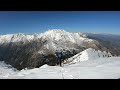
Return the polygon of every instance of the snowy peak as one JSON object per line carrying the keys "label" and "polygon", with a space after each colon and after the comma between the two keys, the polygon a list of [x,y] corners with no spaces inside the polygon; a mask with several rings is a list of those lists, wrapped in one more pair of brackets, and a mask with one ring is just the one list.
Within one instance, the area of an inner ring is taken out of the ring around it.
{"label": "snowy peak", "polygon": [[62,40],[64,42],[69,42],[67,41],[74,43],[82,43],[80,42],[84,40],[85,41],[89,40],[87,41],[92,41],[92,39],[88,39],[85,34],[79,33],[74,33],[66,32],[65,30],[57,29],[52,29],[54,30],[49,30],[43,34],[43,38],[47,38],[46,37],[50,39],[51,40],[59,41]]}
{"label": "snowy peak", "polygon": [[33,40],[34,36],[32,35],[26,35],[22,33],[17,33],[19,34],[10,34],[4,35],[0,35],[0,44],[4,43],[17,42],[24,41],[22,42],[29,41]]}
{"label": "snowy peak", "polygon": [[62,33],[60,34],[67,32],[65,30],[61,29],[49,29],[49,30],[44,33],[46,33],[50,34],[57,33]]}
{"label": "snowy peak", "polygon": [[62,49],[68,50],[77,48],[78,46],[83,47],[89,43],[94,41],[94,40],[87,38],[85,34],[79,33],[74,33],[66,32],[65,30],[57,29],[51,29],[53,30],[49,30],[44,33],[41,34],[40,37],[41,35],[41,39],[42,41],[46,41],[46,42],[44,46],[45,49],[45,47],[50,50],[51,49],[53,51],[57,50],[55,49],[60,50],[64,50]]}
{"label": "snowy peak", "polygon": [[68,59],[69,62],[71,63],[75,63],[83,61],[91,60],[95,60],[99,58],[109,57],[113,56],[108,52],[108,53],[105,51],[101,52],[103,51],[92,49],[93,48],[88,48],[90,49],[87,49],[83,51]]}
{"label": "snowy peak", "polygon": [[94,41],[92,39],[88,39],[85,34],[79,33],[74,33],[66,32],[65,30],[59,29],[51,29],[53,30],[49,30],[44,33],[39,34],[27,35],[26,35],[22,33],[14,34],[0,35],[0,44],[4,43],[17,42],[23,41],[24,42],[29,41],[29,42],[33,40],[36,40],[41,39],[43,41],[47,40],[49,42],[47,43],[52,42],[52,44],[55,44],[55,42],[59,42],[59,44],[68,43],[81,45],[85,42],[90,42]]}

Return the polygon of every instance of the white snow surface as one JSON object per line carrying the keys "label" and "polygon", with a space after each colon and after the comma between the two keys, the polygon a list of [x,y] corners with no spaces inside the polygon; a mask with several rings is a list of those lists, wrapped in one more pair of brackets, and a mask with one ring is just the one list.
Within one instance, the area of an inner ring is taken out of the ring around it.
{"label": "white snow surface", "polygon": [[99,50],[91,49],[93,48],[89,48],[75,55],[67,60],[68,61],[71,63],[75,63],[89,60],[95,60],[99,58],[103,58],[107,57],[112,56],[109,51],[108,53],[105,51],[103,51],[103,52]]}
{"label": "white snow surface", "polygon": [[99,58],[96,60],[88,60],[83,62],[79,62],[74,64],[69,65],[65,65],[62,67],[57,66],[53,66],[43,65],[43,66],[39,68],[29,69],[24,69],[20,71],[15,71],[14,68],[9,68],[5,63],[1,62],[0,63],[0,79],[116,79],[120,78],[120,57],[111,57],[107,58]]}

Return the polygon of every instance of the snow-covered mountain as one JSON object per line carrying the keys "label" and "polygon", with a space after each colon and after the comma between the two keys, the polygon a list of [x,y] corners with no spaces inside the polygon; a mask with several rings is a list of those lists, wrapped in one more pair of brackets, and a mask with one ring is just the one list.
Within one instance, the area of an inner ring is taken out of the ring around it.
{"label": "snow-covered mountain", "polygon": [[[47,31],[44,33],[28,35],[20,33],[18,34],[14,34],[0,35],[0,71],[0,78],[40,78],[55,78],[66,79],[73,78],[71,79],[88,78],[119,78],[120,74],[119,72],[120,64],[120,57],[113,57],[106,47],[104,47],[105,45],[101,43],[101,40],[92,38],[93,37],[89,38],[86,34],[80,33],[73,33],[67,32],[63,30],[58,29],[55,29]],[[64,58],[63,56],[64,62],[64,67],[54,66],[58,63],[55,54],[56,50],[64,53]],[[109,49],[110,48],[108,43],[107,45]],[[53,66],[48,66],[48,65],[52,65]],[[5,61],[3,62],[1,62],[1,61]],[[29,69],[24,69],[27,68]]]}
{"label": "snow-covered mountain", "polygon": [[94,40],[87,38],[85,34],[79,33],[73,33],[67,32],[63,30],[57,29],[52,29],[54,30],[49,30],[44,33],[30,35],[26,35],[21,33],[17,34],[10,34],[4,35],[0,35],[0,44],[6,43],[21,42],[25,42],[23,43],[27,42],[40,40],[43,42],[45,42],[46,40],[46,42],[43,47],[48,48],[46,49],[51,49],[51,48],[55,50],[58,49],[64,49],[62,48],[67,49],[71,48],[75,45],[78,45],[85,46],[85,43],[90,43],[94,42]]}
{"label": "snow-covered mountain", "polygon": [[[47,39],[49,39],[53,41],[53,40],[58,41],[62,40],[62,41],[66,42],[64,41],[69,41],[75,43],[82,41],[83,40],[88,41],[92,41],[92,39],[89,39],[85,37],[85,34],[79,33],[73,33],[67,32],[63,30],[57,29],[52,29],[54,30],[49,30],[44,33],[36,34],[28,35],[21,33],[16,34],[12,34],[0,35],[0,43],[15,42],[24,41],[28,41],[40,38]],[[79,39],[80,41],[78,41]]]}
{"label": "snow-covered mountain", "polygon": [[55,29],[51,30],[49,30],[43,33],[37,34],[28,35],[20,33],[16,34],[14,34],[0,35],[0,60],[3,61],[4,61],[9,64],[18,69],[29,68],[39,67],[45,64],[52,65],[56,65],[57,61],[56,59],[55,52],[58,51],[63,52],[65,56],[64,55],[64,59],[65,59],[69,58],[82,51],[89,48],[93,48],[99,50],[104,50],[104,47],[100,45],[98,41],[96,40],[91,39],[87,38],[86,34],[80,33],[79,32],[77,33],[66,32],[65,30]]}
{"label": "snow-covered mountain", "polygon": [[59,30],[53,29],[55,30],[50,30],[42,34],[41,37],[43,41],[45,40],[48,42],[44,45],[48,48],[53,48],[54,50],[58,49],[59,50],[63,49],[61,50],[66,49],[64,50],[69,49],[67,50],[71,49],[75,49],[77,46],[86,47],[87,46],[86,43],[89,44],[93,45],[91,44],[96,43],[95,40],[94,40],[87,38],[85,34],[79,33],[73,33],[67,32],[63,30]]}
{"label": "snow-covered mountain", "polygon": [[20,33],[16,34],[12,34],[0,35],[0,44],[13,42],[17,42],[24,41],[22,42],[29,41],[30,41],[34,39],[34,35],[27,35]]}
{"label": "snow-covered mountain", "polygon": [[71,65],[71,63],[75,63],[89,60],[94,60],[100,58],[108,57],[112,57],[111,53],[109,52],[103,51],[103,52],[99,50],[95,50],[95,49],[90,48],[88,49],[87,49],[75,55],[67,60],[66,62],[69,62]]}

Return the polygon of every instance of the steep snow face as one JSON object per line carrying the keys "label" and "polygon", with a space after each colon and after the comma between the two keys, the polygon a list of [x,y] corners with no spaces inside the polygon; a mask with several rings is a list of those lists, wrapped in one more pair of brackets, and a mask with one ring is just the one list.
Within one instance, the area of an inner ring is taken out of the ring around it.
{"label": "steep snow face", "polygon": [[108,51],[108,53],[105,51],[101,52],[100,50],[97,50],[90,48],[88,49],[87,49],[83,51],[68,59],[68,62],[73,63],[82,62],[80,61],[94,60],[100,58],[107,57],[111,57],[112,56]]}

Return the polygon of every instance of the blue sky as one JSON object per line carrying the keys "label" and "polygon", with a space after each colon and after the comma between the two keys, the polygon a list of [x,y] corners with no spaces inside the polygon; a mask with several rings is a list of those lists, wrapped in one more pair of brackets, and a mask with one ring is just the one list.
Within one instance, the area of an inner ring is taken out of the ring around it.
{"label": "blue sky", "polygon": [[120,11],[0,11],[0,34],[17,33],[39,33],[47,31],[49,29],[63,29],[70,32],[86,32],[101,33],[105,33],[120,34]]}

